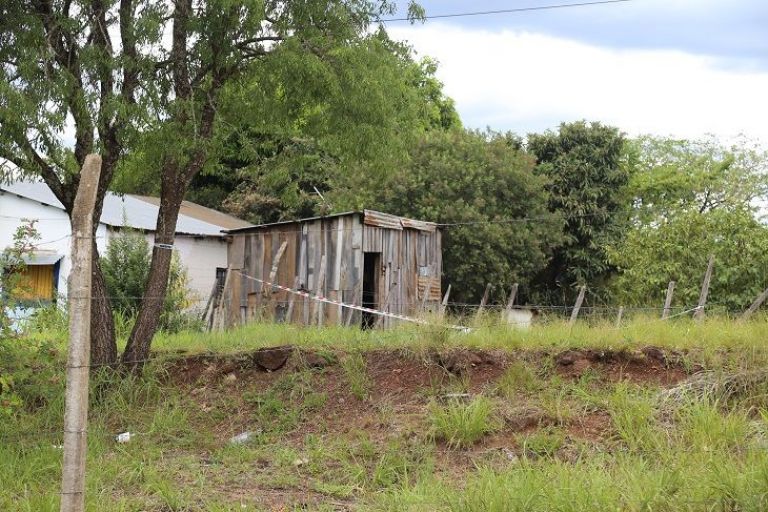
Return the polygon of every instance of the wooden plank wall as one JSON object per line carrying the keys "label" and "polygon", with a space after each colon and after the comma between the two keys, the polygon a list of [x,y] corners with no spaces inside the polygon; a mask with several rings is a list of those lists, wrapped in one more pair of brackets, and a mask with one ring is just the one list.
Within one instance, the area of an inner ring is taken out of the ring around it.
{"label": "wooden plank wall", "polygon": [[[427,231],[409,228],[402,229],[365,225],[361,214],[355,214],[268,226],[232,236],[228,254],[229,265],[247,275],[266,280],[281,245],[286,242],[286,248],[278,266],[276,281],[279,285],[293,287],[298,275],[300,287],[314,293],[317,286],[323,255],[326,261],[322,292],[328,298],[358,305],[362,305],[362,283],[365,252],[379,252],[389,282],[382,275],[378,301],[382,306],[389,295],[389,312],[411,315],[419,313],[427,281],[431,280],[427,304],[436,308],[441,297],[440,278],[442,271],[440,230]],[[348,320],[350,325],[360,325],[361,313],[357,311],[350,312],[337,306],[327,304],[319,305],[295,296],[291,318],[286,318],[291,294],[243,277],[233,280],[229,290],[225,290],[227,307],[239,309],[225,312],[228,328],[237,323],[257,320],[316,324],[320,307],[320,323],[327,325],[343,324]],[[395,322],[385,319],[381,326],[391,327]]]}
{"label": "wooden plank wall", "polygon": [[[429,297],[426,303],[432,308],[437,307],[441,298],[441,285],[440,278],[442,271],[441,235],[438,229],[431,232],[414,229],[390,229],[366,224],[363,228],[363,248],[365,252],[380,252],[383,269],[378,301],[382,306],[387,302],[387,312],[408,315],[418,315],[427,281],[431,280]],[[385,317],[382,326],[389,327],[395,325],[397,321]],[[420,273],[428,274],[420,278]],[[391,276],[387,282],[386,275]]]}
{"label": "wooden plank wall", "polygon": [[[362,279],[363,258],[362,253],[362,223],[359,215],[343,216],[270,226],[240,234],[234,234],[228,250],[228,262],[245,274],[263,280],[268,280],[271,269],[281,245],[285,242],[286,248],[279,262],[276,284],[293,288],[298,275],[300,288],[314,293],[317,287],[322,257],[326,257],[326,269],[323,281],[322,294],[329,298],[361,305],[362,289],[358,282]],[[275,289],[252,279],[242,278],[239,290],[229,290],[229,295],[238,297],[242,310],[242,321],[271,320],[279,322],[316,323],[318,306],[322,313],[321,324],[340,324],[347,318],[347,311],[342,312],[340,307],[314,303],[295,296],[291,318],[286,318],[292,293]],[[360,323],[359,312],[352,316],[351,323]],[[226,318],[232,318],[233,313],[229,312]]]}

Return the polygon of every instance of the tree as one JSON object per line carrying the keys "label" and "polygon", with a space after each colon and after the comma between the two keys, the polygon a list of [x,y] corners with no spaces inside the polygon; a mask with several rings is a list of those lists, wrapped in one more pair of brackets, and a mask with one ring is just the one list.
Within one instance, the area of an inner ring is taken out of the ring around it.
{"label": "tree", "polygon": [[520,149],[520,141],[513,135],[456,129],[445,131],[437,130],[426,134],[412,151],[409,164],[393,173],[385,184],[370,194],[354,185],[347,191],[352,197],[345,206],[359,207],[361,203],[397,214],[447,224],[443,229],[444,282],[453,284],[452,294],[454,301],[478,303],[487,283],[495,285],[495,296],[500,299],[513,283],[519,282],[525,292],[530,279],[547,264],[550,247],[560,242],[562,225],[559,215],[547,211],[546,178],[534,174],[534,161]]}
{"label": "tree", "polygon": [[755,144],[743,139],[728,147],[723,145],[715,139],[689,140],[645,136],[628,142],[631,165],[634,171],[627,190],[628,197],[633,201],[633,217],[636,222],[642,224],[653,224],[672,217],[678,213],[693,211],[704,213],[717,209],[751,209],[756,199],[768,196],[768,154]]}
{"label": "tree", "polygon": [[662,221],[657,225],[641,225],[631,230],[621,244],[608,250],[611,260],[621,272],[613,284],[615,296],[621,303],[646,306],[660,306],[663,302],[668,282],[672,280],[676,281],[674,302],[681,306],[692,307],[696,305],[704,273],[710,253],[716,257],[710,295],[713,301],[732,311],[744,310],[758,294],[768,286],[768,227],[758,222],[751,211],[744,209],[714,209],[701,213],[695,210],[684,211]]}
{"label": "tree", "polygon": [[[151,250],[146,237],[138,231],[125,230],[110,238],[104,255],[101,259],[101,266],[103,270],[107,289],[113,308],[129,318],[135,318],[140,310],[142,298],[147,280],[151,261]],[[174,331],[185,324],[185,309],[189,307],[188,276],[177,254],[175,253],[170,266],[168,289],[164,302],[160,323],[162,329]]]}
{"label": "tree", "polygon": [[[382,30],[352,45],[333,52],[333,58],[316,59],[312,56],[296,55],[287,60],[267,83],[257,78],[224,102],[221,112],[223,124],[233,127],[224,142],[217,162],[203,169],[191,183],[189,199],[208,206],[222,208],[232,214],[257,223],[299,218],[330,211],[333,207],[319,197],[346,185],[348,177],[359,172],[361,166],[369,167],[368,172],[385,173],[406,163],[409,146],[427,130],[461,127],[452,100],[443,96],[442,85],[434,76],[436,64],[431,60],[414,61],[411,49],[390,39]],[[116,187],[123,192],[152,194],[157,186],[151,167],[137,160],[118,172]],[[297,91],[290,93],[292,76],[307,76],[300,86],[324,92],[316,96],[308,96]]]}
{"label": "tree", "polygon": [[626,194],[634,206],[631,224],[624,239],[615,241],[609,249],[610,261],[621,270],[613,286],[616,297],[626,304],[659,305],[669,280],[676,280],[675,298],[678,304],[690,306],[695,303],[709,254],[715,254],[715,271],[710,294],[719,303],[732,310],[744,309],[768,284],[768,228],[757,220],[757,202],[765,199],[768,188],[768,154],[745,140],[727,147],[714,139],[693,141],[651,137],[643,137],[630,142],[630,155],[634,171]]}
{"label": "tree", "polygon": [[[162,0],[123,0],[119,2],[43,0],[14,0],[0,4],[0,157],[11,161],[26,174],[41,176],[70,214],[79,183],[79,171],[88,153],[98,151],[103,161],[93,225],[98,225],[104,198],[117,169],[140,144],[140,155],[160,175],[160,204],[151,266],[143,303],[123,356],[123,362],[129,364],[146,359],[161,313],[168,280],[172,246],[180,205],[193,178],[213,159],[220,140],[219,112],[225,97],[243,88],[255,76],[268,83],[296,55],[312,56],[319,61],[365,37],[369,24],[382,14],[393,12],[393,4],[385,0],[178,0],[170,4]],[[116,362],[117,357],[114,326],[98,257],[94,250],[92,335],[92,362],[99,364]],[[290,93],[319,94],[299,87],[304,76],[292,76]],[[71,147],[66,143],[72,130],[75,139]],[[419,15],[419,9],[411,5],[409,13]]]}
{"label": "tree", "polygon": [[625,139],[618,129],[595,123],[582,122],[562,123],[558,131],[529,135],[527,150],[538,159],[537,172],[548,179],[549,211],[561,213],[565,221],[563,243],[555,249],[552,259],[535,281],[541,300],[554,300],[556,295],[570,302],[576,285],[589,284],[594,291],[613,272],[605,251],[606,244],[619,235],[626,219],[628,205],[624,191],[631,173],[623,160]]}

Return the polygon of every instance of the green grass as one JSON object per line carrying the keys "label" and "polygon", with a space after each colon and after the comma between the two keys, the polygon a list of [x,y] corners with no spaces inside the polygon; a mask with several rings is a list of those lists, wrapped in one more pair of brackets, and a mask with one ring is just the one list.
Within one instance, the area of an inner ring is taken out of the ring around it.
{"label": "green grass", "polygon": [[355,397],[360,400],[365,400],[368,396],[371,390],[371,383],[367,373],[366,363],[363,355],[358,351],[346,354],[341,361],[341,366],[344,372],[345,378],[350,390]]}
{"label": "green grass", "polygon": [[439,440],[444,441],[453,448],[461,448],[468,447],[478,442],[485,436],[500,429],[501,424],[494,410],[494,403],[486,397],[476,397],[465,403],[459,399],[448,399],[448,403],[442,404],[433,401],[429,409],[429,421],[432,435]]}
{"label": "green grass", "polygon": [[[154,345],[159,358],[139,377],[94,373],[90,416],[87,491],[89,511],[381,510],[420,511],[759,511],[768,509],[768,411],[765,386],[753,386],[723,401],[716,395],[686,395],[676,402],[662,401],[658,386],[610,381],[596,369],[573,381],[557,374],[552,355],[570,348],[634,350],[650,345],[676,350],[690,368],[700,364],[725,375],[768,367],[767,323],[764,317],[742,325],[717,317],[698,324],[683,318],[664,323],[652,318],[633,318],[620,330],[611,322],[577,325],[572,330],[559,321],[520,332],[489,325],[467,334],[430,327],[405,326],[385,333],[340,328],[306,329],[294,326],[254,325],[226,332],[159,334]],[[23,405],[5,410],[0,419],[0,511],[58,511],[63,409],[63,334],[41,332],[13,342],[20,348],[0,352],[0,376],[13,376],[11,391]],[[428,352],[454,347],[503,350],[511,360],[503,373],[485,386],[477,386],[468,376],[429,378],[405,401],[374,388],[383,376],[369,371],[367,350],[390,348],[428,372]],[[250,380],[203,379],[183,387],[169,381],[168,359],[178,357],[177,351],[229,354],[288,343],[326,355],[331,363],[326,369],[292,369]],[[596,415],[605,419],[607,432],[598,438],[582,436],[573,426]],[[516,416],[535,412],[547,421],[539,425],[511,431]],[[247,429],[257,433],[247,445],[230,445],[227,439]],[[114,435],[125,430],[136,434],[129,444],[115,444]],[[446,399],[445,394],[471,392],[470,400]]]}

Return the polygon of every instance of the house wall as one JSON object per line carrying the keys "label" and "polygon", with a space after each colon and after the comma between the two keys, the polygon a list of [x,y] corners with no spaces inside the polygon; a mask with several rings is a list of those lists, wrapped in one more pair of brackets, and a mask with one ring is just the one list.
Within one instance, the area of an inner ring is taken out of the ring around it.
{"label": "house wall", "polygon": [[[57,285],[57,293],[59,297],[67,297],[67,279],[71,270],[70,250],[71,246],[71,229],[68,216],[63,210],[12,194],[0,192],[0,250],[13,245],[13,235],[22,222],[22,218],[38,219],[35,225],[41,236],[36,245],[37,251],[52,251],[63,256],[61,260]],[[190,291],[195,301],[192,307],[202,307],[210,294],[215,281],[217,267],[227,267],[227,240],[223,238],[178,235],[175,242],[175,247],[188,274]],[[97,247],[100,254],[104,254],[109,238],[116,235],[119,231],[100,223],[97,232]],[[154,244],[154,234],[149,232],[145,236],[150,244]]]}
{"label": "house wall", "polygon": [[[227,267],[227,242],[225,238],[197,237],[182,235],[177,235],[175,240],[174,247],[187,273],[190,299],[194,301],[191,307],[195,309],[202,309],[207,301],[216,280],[216,267],[223,268]],[[147,237],[150,244],[154,244],[154,234],[148,234]]]}
{"label": "house wall", "polygon": [[[380,282],[378,302],[381,308],[389,312],[406,315],[416,314],[423,306],[429,309],[441,300],[441,280],[442,268],[441,235],[439,230],[427,231],[412,229],[396,229],[379,227],[375,225],[365,224],[363,232],[363,252],[380,253],[383,270]],[[382,321],[387,328],[398,321],[386,318]],[[427,291],[430,295],[424,300]]]}
{"label": "house wall", "polygon": [[[291,288],[299,287],[314,293],[320,292],[324,297],[362,306],[362,286],[365,252],[379,253],[381,266],[377,302],[380,308],[397,314],[414,314],[420,310],[427,287],[430,293],[425,305],[433,306],[440,301],[440,276],[442,272],[441,239],[439,231],[422,223],[421,229],[401,227],[397,217],[380,214],[376,218],[355,214],[261,227],[232,235],[228,259],[230,266],[246,275]],[[226,317],[225,325],[233,325],[252,319],[270,319],[308,324],[317,322],[318,314],[326,324],[348,323],[355,325],[361,322],[361,312],[347,310],[334,305],[315,303],[285,291],[267,289],[259,282],[232,272],[222,298],[219,314]],[[269,280],[273,265],[284,242],[285,248],[274,273],[274,281]],[[291,317],[286,317],[292,297]],[[385,327],[394,323],[387,319],[382,323]],[[323,257],[325,261],[325,271],[321,274]]]}
{"label": "house wall", "polygon": [[[34,243],[39,251],[53,252],[63,256],[60,262],[59,276],[56,284],[58,296],[66,297],[67,291],[67,278],[71,269],[70,251],[71,247],[71,228],[69,219],[66,213],[60,209],[8,193],[0,192],[0,250],[13,246],[13,237],[18,227],[23,223],[23,219],[37,220],[35,227],[40,235],[40,239]],[[97,231],[97,246],[100,252],[106,250],[107,230],[104,225],[100,225]]]}
{"label": "house wall", "polygon": [[[359,216],[350,215],[266,227],[233,236],[229,248],[229,264],[246,275],[292,288],[297,286],[333,299],[357,304],[361,303],[362,291],[360,283],[362,276],[362,225]],[[290,321],[309,323],[311,318],[316,319],[319,306],[325,322],[338,323],[342,312],[338,307],[311,303],[285,291],[264,289],[260,282],[241,277],[235,272],[230,278],[232,282],[225,295],[228,323],[232,324],[256,317],[285,320],[292,297],[295,298]],[[276,258],[284,242],[285,248],[274,273],[274,281],[269,281]],[[321,273],[323,256],[325,256],[325,271]]]}

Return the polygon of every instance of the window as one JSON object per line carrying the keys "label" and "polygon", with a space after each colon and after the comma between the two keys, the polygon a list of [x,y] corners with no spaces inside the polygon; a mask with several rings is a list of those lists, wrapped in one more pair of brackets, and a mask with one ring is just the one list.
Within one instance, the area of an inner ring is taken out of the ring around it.
{"label": "window", "polygon": [[54,299],[54,265],[28,265],[19,271],[19,278],[16,289],[16,295],[20,300],[33,301],[49,301]]}

